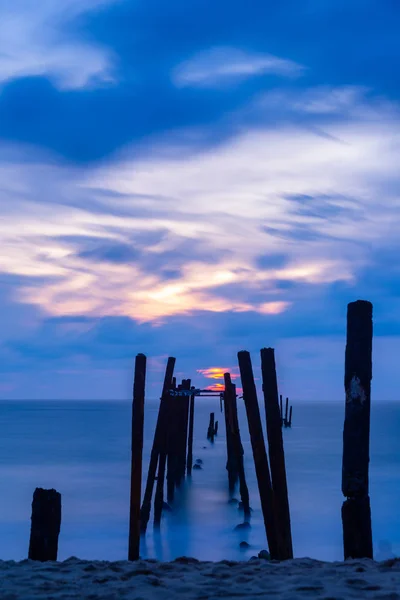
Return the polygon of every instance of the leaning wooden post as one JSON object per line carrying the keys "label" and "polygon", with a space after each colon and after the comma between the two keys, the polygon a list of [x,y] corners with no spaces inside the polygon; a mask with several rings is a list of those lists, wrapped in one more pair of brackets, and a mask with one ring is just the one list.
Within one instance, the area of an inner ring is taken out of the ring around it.
{"label": "leaning wooden post", "polygon": [[344,546],[344,559],[373,558],[371,515],[369,492],[369,453],[372,362],[372,341],[373,335],[372,306],[370,302],[359,300],[348,305],[347,320],[347,340],[345,356],[345,391],[346,397],[343,439],[342,492],[347,499],[342,505],[342,515]]}
{"label": "leaning wooden post", "polygon": [[215,419],[215,415],[213,411],[211,414],[210,412],[210,418],[208,430],[207,435],[207,439],[208,439],[212,442],[214,442],[214,438],[215,424],[214,426]]}
{"label": "leaning wooden post", "polygon": [[141,532],[145,534],[150,516],[151,507],[151,503],[160,450],[160,444],[167,417],[167,391],[170,389],[176,360],[174,357],[169,357],[167,363],[166,371],[160,403],[156,427],[153,442],[146,485],[141,511],[140,522]]}
{"label": "leaning wooden post", "polygon": [[277,542],[274,498],[267,455],[265,445],[259,408],[250,355],[247,351],[239,351],[238,358],[243,391],[243,397],[246,409],[258,485],[264,521],[268,543],[270,555],[272,559],[278,559],[278,546]]}
{"label": "leaning wooden post", "polygon": [[131,447],[131,479],[130,502],[129,542],[128,551],[128,560],[134,561],[139,559],[140,541],[140,515],[142,468],[143,437],[144,419],[145,382],[146,372],[146,356],[139,353],[136,357],[134,378],[132,412]]}
{"label": "leaning wooden post", "polygon": [[274,349],[265,347],[261,352],[261,363],[266,419],[269,454],[272,484],[274,495],[276,511],[279,557],[280,560],[293,559],[293,554],[290,515],[286,471],[279,402]]}
{"label": "leaning wooden post", "polygon": [[30,538],[28,558],[37,561],[56,561],[58,550],[58,540],[61,524],[61,494],[53,489],[49,489],[36,488],[33,495]]}
{"label": "leaning wooden post", "polygon": [[289,420],[288,427],[291,427],[292,425],[292,404],[290,407],[289,416]]}
{"label": "leaning wooden post", "polygon": [[243,506],[245,521],[249,521],[251,515],[250,506],[249,494],[245,476],[243,455],[244,455],[239,426],[236,397],[236,386],[231,381],[231,377],[229,373],[224,373],[225,389],[225,409],[228,414],[228,423],[231,434],[231,440],[232,452],[234,460],[234,484],[236,484],[236,478],[239,478],[239,486],[241,499]]}
{"label": "leaning wooden post", "polygon": [[[193,445],[194,423],[195,396],[193,392],[190,397],[189,414],[189,420],[188,443],[187,466],[187,475],[191,476],[192,472],[193,460]],[[194,390],[193,386],[191,389]]]}

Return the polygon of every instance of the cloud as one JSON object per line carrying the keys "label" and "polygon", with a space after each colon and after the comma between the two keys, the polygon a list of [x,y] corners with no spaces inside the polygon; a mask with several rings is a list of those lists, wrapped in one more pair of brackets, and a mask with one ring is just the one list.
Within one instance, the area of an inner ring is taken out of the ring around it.
{"label": "cloud", "polygon": [[203,375],[203,377],[211,379],[224,379],[224,374],[230,372],[232,379],[237,379],[240,374],[233,372],[239,370],[236,366],[234,367],[210,367],[206,369],[198,369],[197,372]]}
{"label": "cloud", "polygon": [[[369,109],[358,112],[356,107],[343,115],[316,117],[319,124],[298,122],[259,123],[214,146],[192,149],[189,138],[183,136],[179,153],[174,142],[170,151],[165,137],[153,141],[150,152],[127,148],[107,162],[82,170],[41,155],[33,160],[31,148],[8,153],[6,145],[1,149],[0,230],[4,251],[0,258],[0,271],[20,278],[14,297],[54,316],[77,315],[126,317],[159,325],[174,316],[207,313],[245,315],[247,319],[252,312],[277,319],[296,310],[303,297],[318,297],[318,289],[341,284],[349,297],[372,262],[371,243],[376,252],[397,251],[398,243],[393,224],[398,221],[400,180],[398,174],[400,118],[396,112],[355,93],[354,101]],[[286,104],[291,107],[292,95],[289,90]],[[31,282],[40,276],[40,286]]]}
{"label": "cloud", "polygon": [[73,32],[73,26],[75,21],[88,13],[99,10],[105,6],[112,4],[119,0],[69,0],[34,2],[34,0],[16,0],[11,3],[6,0],[0,0],[0,83],[24,77],[35,76],[48,77],[59,89],[77,89],[95,84],[113,81],[113,60],[111,52],[93,42],[86,41]]}
{"label": "cloud", "polygon": [[252,77],[264,75],[274,75],[291,78],[301,76],[304,71],[304,67],[290,60],[284,59],[269,54],[255,53],[231,47],[215,47],[199,53],[190,59],[177,66],[172,73],[172,80],[177,87],[186,87],[190,86],[204,88],[222,87]]}

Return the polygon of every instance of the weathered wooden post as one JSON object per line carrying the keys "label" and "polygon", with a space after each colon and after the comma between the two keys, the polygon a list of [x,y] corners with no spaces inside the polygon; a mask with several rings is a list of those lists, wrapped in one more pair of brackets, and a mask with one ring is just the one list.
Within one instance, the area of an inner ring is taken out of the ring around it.
{"label": "weathered wooden post", "polygon": [[56,561],[58,550],[58,540],[61,524],[61,494],[53,489],[49,489],[36,488],[33,495],[30,538],[28,558],[37,561]]}
{"label": "weathered wooden post", "polygon": [[284,451],[279,403],[274,348],[263,348],[261,352],[261,364],[266,417],[269,457],[271,472],[272,486],[274,494],[276,512],[279,559],[284,560],[293,558],[293,553],[288,493]]}
{"label": "weathered wooden post", "polygon": [[[180,411],[179,444],[178,461],[177,478],[176,485],[179,487],[185,477],[186,471],[186,462],[187,444],[188,432],[189,410],[189,395],[184,394],[180,399],[181,410]],[[186,379],[182,381],[182,390],[185,392],[189,392],[191,387],[191,379]]]}
{"label": "weathered wooden post", "polygon": [[291,427],[292,425],[292,404],[290,407],[289,416],[289,420],[288,427]]}
{"label": "weathered wooden post", "polygon": [[159,409],[156,427],[153,441],[147,479],[141,511],[140,522],[141,532],[145,534],[150,516],[153,491],[160,451],[160,447],[165,430],[168,414],[167,402],[169,395],[166,394],[170,389],[176,360],[174,357],[169,357],[168,359]]}
{"label": "weathered wooden post", "polygon": [[142,354],[136,356],[133,392],[132,413],[131,446],[131,479],[130,502],[129,540],[128,553],[128,560],[134,561],[139,559],[140,543],[140,517],[141,495],[142,466],[144,416],[145,387],[146,367],[146,356]]}
{"label": "weathered wooden post", "polygon": [[215,423],[214,432],[215,437],[218,433],[219,423],[217,420]]}
{"label": "weathered wooden post", "polygon": [[[194,423],[195,394],[194,396],[194,392],[190,397],[189,414],[189,420],[188,443],[187,466],[187,475],[191,476],[192,472],[193,460],[193,445]],[[193,386],[191,389],[194,390]]]}
{"label": "weathered wooden post", "polygon": [[[235,491],[238,478],[238,471],[237,458],[234,446],[234,421],[232,413],[234,409],[233,394],[232,384],[230,374],[224,374],[225,385],[224,398],[224,409],[226,437],[227,451],[227,459],[226,468],[228,472],[228,483],[230,496],[232,497]],[[236,403],[236,394],[235,396],[235,405]]]}
{"label": "weathered wooden post", "polygon": [[344,380],[346,400],[343,439],[342,492],[347,499],[342,505],[342,515],[344,546],[344,559],[373,558],[371,515],[369,492],[369,453],[372,362],[372,341],[373,335],[372,306],[370,302],[359,300],[348,305],[347,318],[347,339],[345,357],[345,376]]}
{"label": "weathered wooden post", "polygon": [[280,411],[281,427],[283,424],[283,399],[281,394],[280,396]]}
{"label": "weathered wooden post", "polygon": [[236,390],[236,386],[231,381],[231,377],[229,373],[224,373],[225,389],[225,410],[228,414],[228,423],[231,434],[231,442],[234,465],[233,479],[235,485],[236,483],[236,478],[239,478],[239,486],[241,499],[244,513],[245,521],[249,520],[251,515],[250,508],[249,494],[245,476],[243,455],[244,455],[243,447],[241,442],[241,438],[237,411]]}
{"label": "weathered wooden post", "polygon": [[243,390],[243,397],[246,409],[254,460],[257,479],[263,515],[270,555],[272,559],[278,559],[278,550],[275,513],[274,498],[267,455],[265,445],[259,408],[250,355],[247,351],[239,351],[238,358]]}
{"label": "weathered wooden post", "polygon": [[207,435],[207,439],[208,439],[212,442],[214,442],[214,434],[215,424],[214,426],[215,420],[215,415],[213,411],[211,414],[210,412],[210,418],[208,430]]}

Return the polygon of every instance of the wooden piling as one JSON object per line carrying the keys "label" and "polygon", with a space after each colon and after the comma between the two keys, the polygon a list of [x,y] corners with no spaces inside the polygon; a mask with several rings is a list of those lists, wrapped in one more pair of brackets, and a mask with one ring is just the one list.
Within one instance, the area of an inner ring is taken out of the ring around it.
{"label": "wooden piling", "polygon": [[131,478],[130,501],[129,541],[128,548],[128,560],[134,561],[139,559],[140,541],[140,517],[141,495],[142,467],[143,439],[144,417],[145,386],[146,368],[146,356],[139,353],[136,357],[134,378],[132,412],[131,447]]}
{"label": "wooden piling", "polygon": [[283,399],[281,394],[280,396],[280,411],[281,427],[283,424]]}
{"label": "wooden piling", "polygon": [[228,373],[223,375],[225,380],[224,403],[225,429],[226,431],[227,459],[226,467],[228,474],[228,486],[230,497],[233,497],[238,479],[238,470],[237,459],[234,444],[234,419],[233,415],[234,407],[234,403],[236,406],[236,394],[233,402],[233,389],[230,374]]}
{"label": "wooden piling", "polygon": [[151,503],[159,458],[161,441],[164,434],[167,421],[168,412],[167,401],[169,396],[167,393],[171,387],[176,358],[170,356],[168,359],[159,409],[156,427],[153,442],[146,485],[141,511],[140,522],[141,532],[145,534],[150,516],[151,507]]}
{"label": "wooden piling", "polygon": [[370,302],[359,300],[348,305],[347,318],[347,339],[345,357],[345,416],[343,436],[342,493],[347,498],[342,507],[342,514],[344,549],[344,559],[373,558],[371,515],[369,493],[369,452],[372,363],[372,349],[373,329],[372,316],[373,308]]}
{"label": "wooden piling", "polygon": [[208,430],[207,435],[207,439],[211,441],[213,443],[214,441],[215,415],[213,411],[211,414],[210,412],[210,418]]}
{"label": "wooden piling", "polygon": [[289,416],[289,420],[288,427],[291,427],[292,425],[292,404],[290,407]]}
{"label": "wooden piling", "polygon": [[219,423],[217,420],[215,423],[214,432],[215,437],[218,433]]}
{"label": "wooden piling", "polygon": [[49,489],[36,488],[33,495],[30,538],[28,558],[37,561],[56,561],[58,552],[58,541],[61,524],[61,494],[53,489]]}
{"label": "wooden piling", "polygon": [[[179,416],[180,409],[179,396],[169,398],[168,422],[169,424],[168,432],[167,455],[167,499],[168,503],[172,503],[174,501],[176,484],[177,478],[179,437],[180,415]],[[178,393],[181,390],[182,386],[178,384],[177,389]]]}
{"label": "wooden piling", "polygon": [[[269,454],[269,459],[276,512],[276,519],[279,560],[285,560],[293,558],[293,553],[288,493],[284,451],[279,402],[274,349],[265,347],[261,352],[261,363],[266,419]],[[288,409],[288,398],[286,404],[286,414]],[[285,423],[289,422],[286,415]]]}
{"label": "wooden piling", "polygon": [[[181,402],[181,425],[179,433],[179,455],[178,459],[177,486],[179,487],[185,477],[186,471],[187,442],[188,438],[189,408],[190,399],[189,395],[185,395],[180,398]],[[189,391],[191,386],[191,379],[185,379],[182,383],[182,389],[185,391]]]}
{"label": "wooden piling", "polygon": [[265,445],[258,402],[256,389],[250,355],[247,351],[239,351],[238,358],[243,390],[243,397],[246,409],[254,460],[257,479],[263,515],[270,555],[272,559],[278,559],[278,550],[275,515],[274,498],[267,455]]}
{"label": "wooden piling", "polygon": [[[234,461],[234,468],[233,477],[239,478],[239,489],[244,512],[245,521],[249,521],[251,516],[249,494],[245,476],[244,463],[244,453],[241,438],[237,411],[236,390],[236,386],[231,381],[231,377],[229,373],[224,373],[225,389],[225,409],[228,414],[228,423],[231,435],[232,452]],[[234,483],[236,483],[234,478]]]}
{"label": "wooden piling", "polygon": [[[193,393],[190,397],[189,408],[189,419],[188,442],[187,467],[187,476],[191,476],[192,472],[193,460],[193,445],[194,423],[195,396]],[[191,389],[194,390],[193,386]]]}

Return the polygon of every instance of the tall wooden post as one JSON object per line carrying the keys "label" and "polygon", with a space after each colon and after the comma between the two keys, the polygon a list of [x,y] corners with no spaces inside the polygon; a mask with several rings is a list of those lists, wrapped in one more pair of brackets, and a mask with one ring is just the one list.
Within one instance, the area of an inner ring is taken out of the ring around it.
{"label": "tall wooden post", "polygon": [[[180,459],[179,481],[178,486],[185,477],[186,473],[186,460],[187,452],[188,436],[189,414],[189,410],[190,396],[186,394],[183,398],[183,423]],[[191,386],[191,380],[187,378],[184,382],[183,386],[185,391],[189,393]]]}
{"label": "tall wooden post", "polygon": [[28,558],[37,561],[56,561],[58,550],[58,540],[61,524],[61,494],[53,489],[49,490],[40,488],[36,488],[33,496],[29,550]]}
{"label": "tall wooden post", "polygon": [[285,409],[285,413],[284,424],[286,428],[288,424],[288,413],[289,403],[289,399],[287,396],[286,401]]}
{"label": "tall wooden post", "polygon": [[283,424],[283,399],[281,394],[280,396],[280,411],[281,427]]}
{"label": "tall wooden post", "polygon": [[345,558],[373,558],[372,530],[369,491],[369,461],[370,415],[372,364],[372,341],[373,335],[372,306],[370,302],[359,300],[348,305],[347,320],[347,340],[345,356],[345,376],[344,380],[346,397],[343,439],[342,492],[347,499],[342,505],[342,516]]}
{"label": "tall wooden post", "polygon": [[[188,444],[187,465],[187,475],[191,476],[192,472],[193,460],[193,446],[194,424],[194,416],[195,400],[195,396],[193,393],[190,397],[189,416]],[[191,389],[194,390],[193,386]]]}
{"label": "tall wooden post", "polygon": [[235,469],[234,476],[239,477],[239,484],[240,494],[244,512],[245,520],[248,521],[251,515],[250,510],[249,492],[246,482],[243,457],[244,453],[241,438],[237,411],[236,390],[236,386],[231,381],[231,377],[229,373],[224,373],[225,389],[225,410],[228,414],[228,424],[231,434],[231,441],[232,451],[235,461]]}
{"label": "tall wooden post", "polygon": [[140,541],[140,517],[141,495],[142,466],[144,416],[145,387],[146,367],[146,356],[142,354],[136,356],[133,392],[132,413],[131,446],[131,479],[130,502],[129,541],[128,554],[128,560],[134,561],[139,559]]}
{"label": "tall wooden post", "polygon": [[[177,476],[179,425],[180,397],[178,396],[174,396],[169,399],[168,426],[167,460],[167,497],[168,503],[172,503],[174,501]],[[179,392],[182,386],[178,385],[176,389]]]}
{"label": "tall wooden post", "polygon": [[290,407],[289,416],[289,420],[288,427],[291,427],[292,425],[292,404]]}
{"label": "tall wooden post", "polygon": [[279,402],[274,349],[265,347],[261,352],[261,364],[266,417],[267,432],[272,484],[274,495],[276,511],[279,557],[280,560],[293,559],[293,554],[290,515],[286,471]]}
{"label": "tall wooden post", "polygon": [[145,534],[150,516],[151,503],[156,475],[162,437],[164,434],[168,416],[168,410],[167,403],[169,395],[167,393],[171,386],[176,359],[170,356],[168,359],[159,409],[156,427],[153,442],[146,485],[141,511],[140,522],[141,532]]}
{"label": "tall wooden post", "polygon": [[246,409],[254,460],[257,479],[263,515],[270,555],[272,559],[279,559],[278,550],[275,513],[274,498],[267,455],[265,445],[259,408],[250,355],[247,351],[242,351],[238,353],[238,358],[243,390],[243,397]]}
{"label": "tall wooden post", "polygon": [[226,467],[228,474],[228,487],[230,496],[232,497],[235,491],[238,477],[238,473],[235,450],[234,446],[233,433],[234,426],[232,413],[233,409],[233,394],[231,378],[229,373],[224,375],[225,382],[224,401],[224,410],[227,452],[227,460]]}

